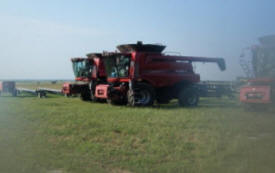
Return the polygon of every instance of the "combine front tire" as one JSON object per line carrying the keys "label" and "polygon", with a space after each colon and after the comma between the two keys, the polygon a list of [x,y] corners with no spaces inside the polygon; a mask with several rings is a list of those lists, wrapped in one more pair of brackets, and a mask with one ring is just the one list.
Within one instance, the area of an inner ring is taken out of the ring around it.
{"label": "combine front tire", "polygon": [[133,90],[129,90],[127,94],[128,101],[128,105],[133,106],[149,106],[153,105],[155,98],[155,93],[154,89],[151,85],[144,83],[139,83],[141,84],[136,84],[135,88]]}
{"label": "combine front tire", "polygon": [[197,88],[193,87],[188,87],[184,88],[180,91],[178,101],[180,106],[187,107],[194,107],[198,105],[199,97],[198,91]]}
{"label": "combine front tire", "polygon": [[80,96],[81,100],[86,101],[90,101],[91,100],[90,96],[91,97],[89,92],[81,92]]}

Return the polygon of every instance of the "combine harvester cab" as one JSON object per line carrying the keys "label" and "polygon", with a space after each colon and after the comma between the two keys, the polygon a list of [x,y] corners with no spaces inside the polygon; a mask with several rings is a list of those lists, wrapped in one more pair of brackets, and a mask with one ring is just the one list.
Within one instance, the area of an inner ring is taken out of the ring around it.
{"label": "combine harvester cab", "polygon": [[155,100],[159,103],[167,103],[172,99],[178,99],[180,106],[190,107],[197,106],[199,99],[198,89],[197,89],[196,85],[200,80],[200,75],[195,73],[193,70],[192,62],[204,62],[217,63],[221,70],[225,70],[225,62],[223,58],[210,58],[202,57],[180,56],[172,56],[163,54],[162,52],[166,47],[162,45],[146,44],[142,44],[142,42],[138,42],[137,44],[133,44],[121,45],[117,47],[120,52],[106,52],[102,54],[102,60],[104,63],[107,76],[107,83],[96,85],[95,92],[95,97],[105,99],[110,103],[115,104],[127,104],[131,106],[150,106],[154,104]]}

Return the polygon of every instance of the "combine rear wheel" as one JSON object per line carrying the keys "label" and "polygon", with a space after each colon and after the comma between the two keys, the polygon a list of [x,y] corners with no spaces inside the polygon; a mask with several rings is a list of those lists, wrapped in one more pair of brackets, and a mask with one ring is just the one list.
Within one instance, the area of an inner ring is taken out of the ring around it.
{"label": "combine rear wheel", "polygon": [[127,94],[128,102],[129,105],[132,106],[149,106],[153,105],[155,98],[155,93],[154,89],[151,85],[144,83],[139,83],[141,84],[136,84],[135,88],[133,90],[129,90]]}
{"label": "combine rear wheel", "polygon": [[199,97],[198,91],[197,88],[193,87],[189,86],[191,87],[188,87],[184,88],[180,91],[178,101],[180,106],[189,107],[194,107],[198,105]]}

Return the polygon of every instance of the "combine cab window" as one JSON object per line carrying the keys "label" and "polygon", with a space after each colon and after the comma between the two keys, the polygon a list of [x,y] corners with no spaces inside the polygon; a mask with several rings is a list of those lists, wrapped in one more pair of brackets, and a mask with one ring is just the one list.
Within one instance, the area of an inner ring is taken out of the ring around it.
{"label": "combine cab window", "polygon": [[92,64],[88,61],[86,60],[82,60],[84,61],[77,61],[73,62],[73,69],[75,77],[90,77],[92,73],[93,68],[93,64]]}
{"label": "combine cab window", "polygon": [[120,55],[115,55],[113,56],[108,56],[104,58],[104,62],[108,77],[115,77],[113,78],[120,77],[128,77],[129,73],[130,60],[130,56]]}

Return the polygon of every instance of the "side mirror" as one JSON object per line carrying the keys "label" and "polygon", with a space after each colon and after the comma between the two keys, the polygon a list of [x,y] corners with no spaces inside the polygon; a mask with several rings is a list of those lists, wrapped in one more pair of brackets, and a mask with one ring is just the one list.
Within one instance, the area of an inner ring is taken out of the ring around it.
{"label": "side mirror", "polygon": [[222,58],[221,58],[217,60],[218,65],[221,71],[227,70],[226,69],[226,64],[224,59]]}

